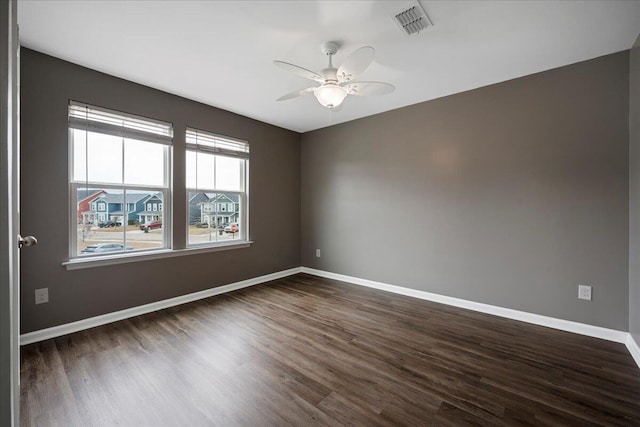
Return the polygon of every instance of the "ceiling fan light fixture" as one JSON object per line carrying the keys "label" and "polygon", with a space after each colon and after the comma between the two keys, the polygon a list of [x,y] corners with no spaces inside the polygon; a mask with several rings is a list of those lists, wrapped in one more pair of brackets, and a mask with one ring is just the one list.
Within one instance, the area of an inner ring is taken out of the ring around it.
{"label": "ceiling fan light fixture", "polygon": [[346,89],[342,87],[335,83],[329,82],[319,87],[314,90],[314,94],[319,103],[323,106],[330,109],[339,106],[344,100],[348,93],[347,93]]}

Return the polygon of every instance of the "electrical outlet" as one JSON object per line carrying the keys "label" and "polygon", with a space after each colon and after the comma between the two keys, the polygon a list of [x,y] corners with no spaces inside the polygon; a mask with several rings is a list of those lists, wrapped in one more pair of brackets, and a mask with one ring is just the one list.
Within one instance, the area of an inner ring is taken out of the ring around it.
{"label": "electrical outlet", "polygon": [[35,304],[40,304],[49,302],[48,288],[42,288],[40,289],[36,289],[35,292]]}
{"label": "electrical outlet", "polygon": [[588,300],[592,300],[592,287],[587,285],[579,285],[578,293],[578,297],[579,299]]}
{"label": "electrical outlet", "polygon": [[320,249],[316,249],[316,257],[319,257],[317,258],[321,257],[321,251]]}

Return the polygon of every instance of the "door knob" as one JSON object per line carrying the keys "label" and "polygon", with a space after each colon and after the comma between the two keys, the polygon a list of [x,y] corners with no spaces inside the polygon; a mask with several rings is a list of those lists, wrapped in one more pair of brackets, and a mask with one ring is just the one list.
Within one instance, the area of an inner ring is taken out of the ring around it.
{"label": "door knob", "polygon": [[18,246],[20,249],[25,246],[29,247],[32,246],[36,245],[38,243],[37,239],[33,236],[27,236],[23,237],[20,235],[18,235]]}

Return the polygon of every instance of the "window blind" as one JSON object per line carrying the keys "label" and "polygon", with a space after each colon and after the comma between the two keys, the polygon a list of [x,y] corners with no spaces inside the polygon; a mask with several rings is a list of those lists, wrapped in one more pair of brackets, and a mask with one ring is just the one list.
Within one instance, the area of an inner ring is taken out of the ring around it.
{"label": "window blind", "polygon": [[194,129],[187,128],[186,135],[186,149],[233,157],[247,159],[249,158],[249,143],[245,141],[228,137],[221,136],[214,134]]}
{"label": "window blind", "polygon": [[173,129],[171,124],[151,119],[136,116],[71,101],[69,107],[69,127],[80,130],[92,131],[127,138],[171,145],[173,137]]}

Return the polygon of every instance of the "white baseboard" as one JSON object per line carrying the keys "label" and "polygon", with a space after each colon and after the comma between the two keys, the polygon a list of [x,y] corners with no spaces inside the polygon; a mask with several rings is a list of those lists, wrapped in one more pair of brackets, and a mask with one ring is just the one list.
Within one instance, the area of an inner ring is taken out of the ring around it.
{"label": "white baseboard", "polygon": [[383,283],[335,273],[304,267],[298,267],[281,271],[177,297],[90,318],[70,323],[23,334],[20,337],[20,344],[25,345],[118,321],[225,293],[300,273],[305,273],[408,296],[480,312],[547,327],[625,344],[639,368],[640,366],[640,346],[629,333],[611,329],[550,317],[432,293]]}
{"label": "white baseboard", "polygon": [[529,323],[616,342],[627,344],[630,335],[626,332],[550,317],[521,311],[437,294],[383,283],[306,267],[302,267],[302,272],[313,275],[346,282],[430,301],[480,312]]}
{"label": "white baseboard", "polygon": [[625,343],[631,355],[635,361],[639,368],[640,366],[640,346],[635,340],[631,334],[629,332],[627,339]]}
{"label": "white baseboard", "polygon": [[301,272],[301,267],[294,268],[257,277],[177,297],[151,303],[98,316],[23,334],[20,337],[20,344],[23,345],[29,344],[110,323],[171,307],[244,288],[296,274]]}

